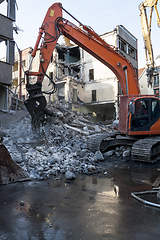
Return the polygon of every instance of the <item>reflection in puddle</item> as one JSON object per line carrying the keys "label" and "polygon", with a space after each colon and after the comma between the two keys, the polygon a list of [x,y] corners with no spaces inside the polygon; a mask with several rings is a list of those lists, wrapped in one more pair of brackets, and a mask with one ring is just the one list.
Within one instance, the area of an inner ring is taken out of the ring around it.
{"label": "reflection in puddle", "polygon": [[160,169],[120,169],[114,170],[116,169],[111,169],[106,171],[110,174],[108,175],[113,177],[109,178],[106,178],[108,177],[104,175],[100,176],[87,176],[83,181],[83,188],[87,190],[90,190],[99,194],[112,197],[118,197],[118,196],[123,198],[128,199],[131,197],[131,192],[140,191],[151,190],[153,184],[160,175],[159,170]]}

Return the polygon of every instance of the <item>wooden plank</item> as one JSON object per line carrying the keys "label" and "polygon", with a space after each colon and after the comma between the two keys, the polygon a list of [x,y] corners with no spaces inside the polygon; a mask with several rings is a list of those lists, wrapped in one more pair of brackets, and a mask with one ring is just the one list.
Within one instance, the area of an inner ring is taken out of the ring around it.
{"label": "wooden plank", "polygon": [[157,178],[153,184],[151,185],[154,187],[159,187],[160,183],[160,176],[158,177]]}

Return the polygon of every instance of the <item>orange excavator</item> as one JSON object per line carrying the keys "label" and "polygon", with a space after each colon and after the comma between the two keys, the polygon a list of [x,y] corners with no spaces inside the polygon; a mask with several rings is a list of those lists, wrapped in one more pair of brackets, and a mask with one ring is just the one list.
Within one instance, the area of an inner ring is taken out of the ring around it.
{"label": "orange excavator", "polygon": [[[116,51],[113,47],[108,44],[97,34],[94,31],[91,27],[84,25],[80,22],[67,11],[63,7],[61,3],[54,3],[48,10],[43,22],[40,28],[37,40],[35,46],[31,55],[33,59],[40,44],[40,64],[38,73],[30,71],[30,66],[26,73],[27,81],[26,87],[30,97],[25,101],[25,105],[34,121],[45,121],[47,115],[53,115],[50,111],[46,109],[46,100],[42,91],[42,82],[46,73],[47,68],[54,49],[59,38],[62,34],[93,56],[113,71],[120,83],[123,93],[120,97],[119,120],[118,133],[117,132],[102,141],[100,145],[100,149],[102,153],[122,145],[128,145],[132,147],[131,156],[133,160],[152,162],[159,160],[160,156],[160,101],[158,96],[152,95],[141,95],[138,80],[137,73],[130,61]],[[64,11],[72,17],[72,18],[78,22],[79,27],[62,17],[62,12]],[[30,76],[37,76],[37,81],[34,85],[29,83]]]}

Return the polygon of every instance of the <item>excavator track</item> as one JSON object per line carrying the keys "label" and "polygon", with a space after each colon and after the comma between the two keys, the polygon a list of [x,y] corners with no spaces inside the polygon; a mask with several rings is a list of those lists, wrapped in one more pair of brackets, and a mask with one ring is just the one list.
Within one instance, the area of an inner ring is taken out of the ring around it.
{"label": "excavator track", "polygon": [[[123,136],[119,135],[118,132],[116,133],[114,133],[106,135],[105,138],[103,138],[100,144],[100,150],[103,154],[104,153],[110,150],[114,149],[118,146],[130,146],[132,147],[131,152],[131,159],[134,161],[139,161],[152,163],[156,162],[160,160],[160,136],[154,136],[141,139],[135,138],[137,137]],[[93,143],[92,141],[92,145],[93,147]]]}
{"label": "excavator track", "polygon": [[101,151],[101,143],[104,139],[108,139],[109,138],[114,137],[118,134],[117,131],[113,131],[115,132],[106,132],[92,135],[87,138],[87,148],[91,151],[95,152],[99,150]]}
{"label": "excavator track", "polygon": [[132,160],[136,161],[140,161],[153,163],[159,160],[160,160],[160,137],[147,137],[149,138],[141,139],[137,141],[133,144],[131,152],[131,156]]}

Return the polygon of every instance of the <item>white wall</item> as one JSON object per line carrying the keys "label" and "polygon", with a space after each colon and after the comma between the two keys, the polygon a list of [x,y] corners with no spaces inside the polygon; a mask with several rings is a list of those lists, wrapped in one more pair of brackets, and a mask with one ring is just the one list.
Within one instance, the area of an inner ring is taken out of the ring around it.
{"label": "white wall", "polygon": [[[85,84],[83,88],[79,88],[79,95],[82,101],[86,103],[88,103],[92,101],[92,90],[96,90],[97,94],[97,102],[103,102],[101,101],[109,102],[114,101],[116,100],[117,92],[117,79],[115,75],[112,71],[99,61],[84,50],[81,50],[81,56],[84,56],[83,63],[84,68],[83,73],[84,77],[83,79]],[[109,33],[106,35],[105,33],[102,37],[106,42],[113,45],[114,43],[116,46],[116,35],[114,31]],[[94,69],[94,81],[89,81],[89,71],[90,69]]]}

